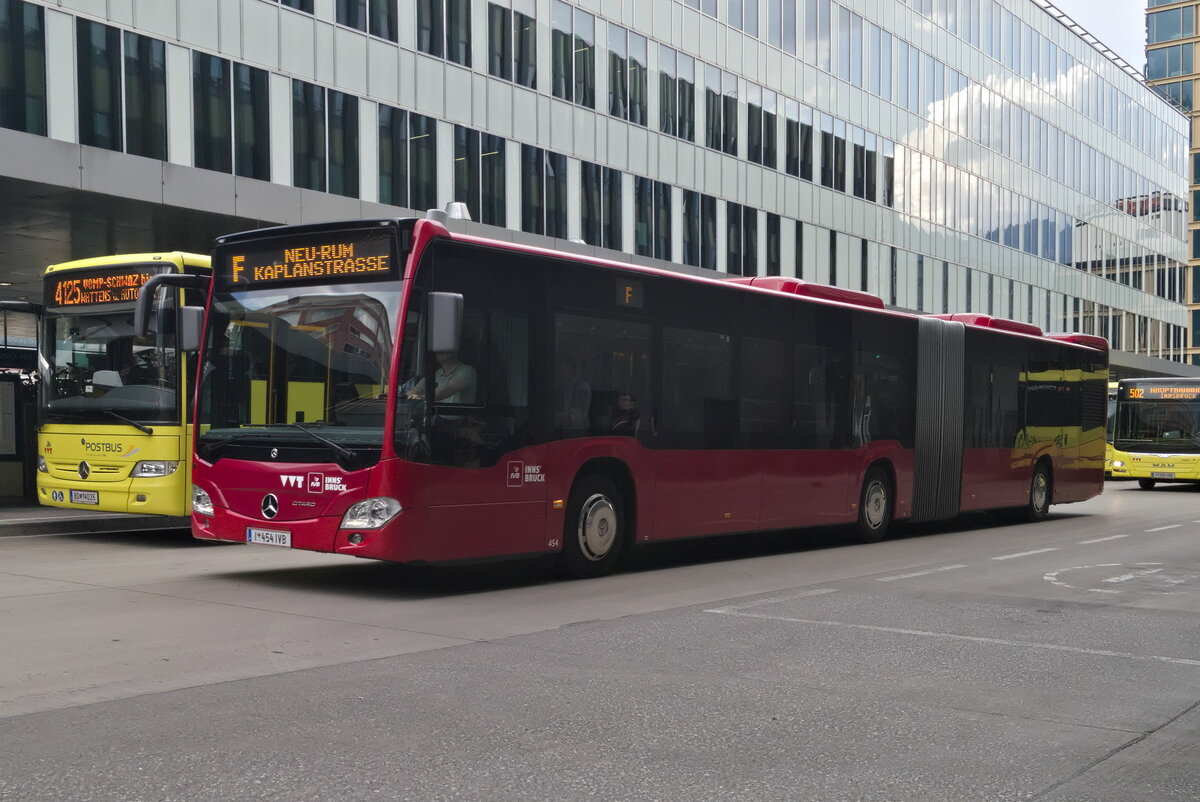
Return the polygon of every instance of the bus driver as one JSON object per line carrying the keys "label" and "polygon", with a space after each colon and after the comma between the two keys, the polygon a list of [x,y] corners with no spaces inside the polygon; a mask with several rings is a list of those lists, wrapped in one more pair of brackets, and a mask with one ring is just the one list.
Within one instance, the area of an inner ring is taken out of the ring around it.
{"label": "bus driver", "polygon": [[[475,368],[460,361],[457,352],[446,352],[435,354],[440,367],[435,373],[435,401],[450,404],[471,404],[475,402],[477,383],[477,373]],[[421,379],[404,394],[410,399],[420,399],[424,397],[424,379]]]}

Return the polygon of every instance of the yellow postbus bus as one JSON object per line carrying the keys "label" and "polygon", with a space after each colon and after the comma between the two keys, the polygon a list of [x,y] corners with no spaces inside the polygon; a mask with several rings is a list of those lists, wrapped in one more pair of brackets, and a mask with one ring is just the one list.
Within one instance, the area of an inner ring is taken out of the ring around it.
{"label": "yellow postbus bus", "polygon": [[140,288],[156,274],[184,273],[205,281],[210,273],[210,257],[180,252],[117,255],[79,260],[46,268],[40,366],[42,373],[39,432],[37,442],[37,496],[47,506],[184,517],[190,510],[192,356],[176,348],[176,311],[186,302],[201,303],[198,290],[175,288],[160,291],[147,336],[134,336],[134,307]]}
{"label": "yellow postbus bus", "polygon": [[1114,429],[1112,473],[1114,478],[1135,478],[1143,489],[1151,489],[1161,482],[1200,482],[1200,380],[1192,378],[1160,378],[1124,379],[1118,383]]}

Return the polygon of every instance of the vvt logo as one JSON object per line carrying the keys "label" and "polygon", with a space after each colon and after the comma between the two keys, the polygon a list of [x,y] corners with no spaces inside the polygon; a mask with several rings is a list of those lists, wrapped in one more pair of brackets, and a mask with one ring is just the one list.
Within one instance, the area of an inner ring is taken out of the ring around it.
{"label": "vvt logo", "polygon": [[299,489],[305,487],[305,477],[297,475],[281,475],[280,478],[282,486],[286,488],[295,488]]}

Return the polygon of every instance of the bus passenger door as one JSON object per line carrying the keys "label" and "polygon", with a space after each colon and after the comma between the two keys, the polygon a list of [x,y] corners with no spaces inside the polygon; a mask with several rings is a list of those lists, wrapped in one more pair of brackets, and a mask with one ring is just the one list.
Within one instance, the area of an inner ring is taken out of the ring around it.
{"label": "bus passenger door", "polygon": [[[459,351],[433,355],[434,393],[440,397],[434,407],[428,439],[430,464],[421,502],[427,506],[429,531],[439,534],[429,542],[428,560],[452,560],[472,557],[535,553],[546,550],[546,449],[532,434],[531,397],[531,318],[526,310],[499,308],[504,299],[500,290],[489,293],[472,288],[464,292],[464,321]],[[411,391],[424,396],[425,366],[417,366],[414,375],[400,374],[401,387],[413,380]],[[450,286],[471,286],[465,278]]]}
{"label": "bus passenger door", "polygon": [[627,317],[577,312],[557,311],[553,317],[554,334],[553,377],[549,393],[551,401],[550,439],[554,444],[554,470],[563,473],[553,481],[566,495],[581,464],[599,457],[616,459],[629,470],[637,497],[638,534],[648,534],[655,497],[654,480],[657,410],[652,396],[650,375],[651,325]]}
{"label": "bus passenger door", "polygon": [[662,395],[657,427],[660,446],[656,451],[656,485],[655,536],[665,538],[720,534],[758,528],[760,493],[760,470],[754,452],[739,447],[739,418],[732,335],[720,331],[664,326],[662,334]]}
{"label": "bus passenger door", "polygon": [[849,449],[851,424],[850,415],[851,368],[848,350],[834,339],[822,341],[817,331],[800,340],[793,347],[792,396],[790,449],[784,453],[788,461],[784,468],[782,485],[767,475],[763,492],[768,500],[780,493],[787,502],[787,514],[780,526],[794,526],[827,524],[845,520],[851,495],[849,476],[857,470],[857,455]]}

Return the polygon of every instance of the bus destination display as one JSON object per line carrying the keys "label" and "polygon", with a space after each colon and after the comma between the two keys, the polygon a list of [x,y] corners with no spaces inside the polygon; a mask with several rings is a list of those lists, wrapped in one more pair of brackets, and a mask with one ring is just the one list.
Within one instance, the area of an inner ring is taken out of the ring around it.
{"label": "bus destination display", "polygon": [[242,249],[231,248],[224,254],[222,274],[227,285],[246,288],[262,285],[274,286],[321,281],[373,280],[390,278],[394,271],[390,235],[386,232],[350,232],[332,241],[326,236],[317,241],[311,239],[263,248],[267,243],[251,243]]}
{"label": "bus destination display", "polygon": [[1141,385],[1125,388],[1126,400],[1159,400],[1192,401],[1200,399],[1200,385],[1190,385],[1186,384],[1176,385],[1163,384],[1165,385]]}
{"label": "bus destination display", "polygon": [[162,271],[152,268],[122,268],[108,272],[86,275],[70,272],[48,276],[46,297],[53,306],[66,307],[97,304],[132,303],[136,301],[141,287],[153,276]]}

